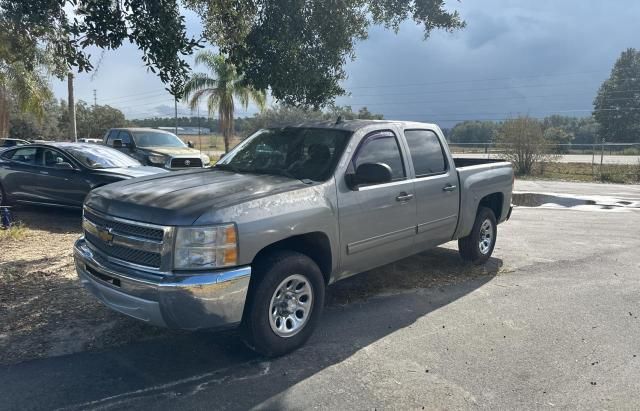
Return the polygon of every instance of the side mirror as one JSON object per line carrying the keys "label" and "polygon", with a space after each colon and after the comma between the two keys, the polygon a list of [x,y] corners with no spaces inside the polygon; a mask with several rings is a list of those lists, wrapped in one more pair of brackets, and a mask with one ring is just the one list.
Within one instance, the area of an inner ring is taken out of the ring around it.
{"label": "side mirror", "polygon": [[195,147],[193,142],[192,141],[188,141],[187,144],[189,148],[193,148]]}
{"label": "side mirror", "polygon": [[122,140],[120,139],[114,139],[113,142],[113,148],[121,148],[123,147]]}
{"label": "side mirror", "polygon": [[355,174],[350,175],[350,177],[347,181],[348,185],[353,189],[359,185],[380,184],[387,183],[392,180],[392,170],[387,164],[381,163],[366,163],[359,166],[358,167]]}
{"label": "side mirror", "polygon": [[73,167],[70,163],[66,162],[58,162],[54,164],[54,168],[58,169],[71,170],[73,169]]}

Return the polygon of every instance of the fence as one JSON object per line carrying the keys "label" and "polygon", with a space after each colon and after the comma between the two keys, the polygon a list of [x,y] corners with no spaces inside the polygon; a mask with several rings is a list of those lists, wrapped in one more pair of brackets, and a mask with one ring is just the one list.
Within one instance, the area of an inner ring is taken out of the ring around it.
{"label": "fence", "polygon": [[[594,144],[545,144],[546,152],[550,154],[578,154],[589,155],[596,154],[621,155],[640,156],[640,143],[596,143]],[[486,143],[474,143],[450,142],[449,146],[453,153],[483,153],[487,154],[494,153],[503,153],[509,144],[492,142]]]}

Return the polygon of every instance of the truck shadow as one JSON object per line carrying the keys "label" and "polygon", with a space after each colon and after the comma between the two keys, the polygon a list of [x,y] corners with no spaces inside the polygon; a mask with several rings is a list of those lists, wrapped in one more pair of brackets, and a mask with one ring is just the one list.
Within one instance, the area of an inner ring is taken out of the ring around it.
{"label": "truck shadow", "polygon": [[[76,409],[99,408],[191,408],[246,409],[259,406],[276,409],[287,406],[281,402],[284,393],[291,387],[329,367],[339,364],[364,348],[429,316],[430,313],[463,297],[491,281],[502,265],[502,261],[494,258],[480,268],[462,263],[455,250],[439,248],[351,278],[330,287],[324,316],[316,332],[306,346],[287,356],[275,359],[262,358],[245,348],[235,331],[220,333],[179,333],[100,352],[88,352],[28,362],[7,367],[0,367],[0,383],[3,387],[5,401],[21,408],[63,408]],[[415,346],[419,350],[426,350],[430,347]]]}
{"label": "truck shadow", "polygon": [[45,231],[50,233],[59,234],[75,233],[80,234],[82,231],[82,210],[37,206],[26,206],[20,205],[11,208],[11,213],[14,223],[22,224],[27,228],[32,230]]}

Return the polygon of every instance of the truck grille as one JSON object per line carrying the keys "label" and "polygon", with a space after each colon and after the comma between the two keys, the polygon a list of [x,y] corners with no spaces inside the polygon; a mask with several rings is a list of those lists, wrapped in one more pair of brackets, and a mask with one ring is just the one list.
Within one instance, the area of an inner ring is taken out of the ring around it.
{"label": "truck grille", "polygon": [[92,211],[85,207],[83,215],[84,219],[83,226],[85,239],[93,249],[107,257],[116,259],[124,262],[156,269],[162,269],[162,251],[164,247],[164,229],[147,225],[143,223],[127,222]]}
{"label": "truck grille", "polygon": [[144,238],[156,241],[162,241],[163,239],[164,231],[160,229],[152,228],[109,220],[99,216],[85,208],[84,213],[84,217],[95,224],[104,227],[110,227],[115,231],[125,234]]}
{"label": "truck grille", "polygon": [[190,168],[195,167],[199,168],[202,167],[202,160],[199,158],[173,158],[171,161],[171,168]]}
{"label": "truck grille", "polygon": [[116,245],[109,245],[94,235],[85,231],[85,239],[101,252],[107,255],[130,263],[156,268],[160,268],[161,257],[159,253],[155,253],[143,251]]}

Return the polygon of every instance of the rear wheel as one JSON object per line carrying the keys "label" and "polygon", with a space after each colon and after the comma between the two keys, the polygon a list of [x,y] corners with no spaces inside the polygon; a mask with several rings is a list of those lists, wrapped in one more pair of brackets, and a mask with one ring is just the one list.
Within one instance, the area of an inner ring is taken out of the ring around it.
{"label": "rear wheel", "polygon": [[477,265],[485,263],[491,256],[494,249],[497,236],[497,225],[495,216],[492,210],[483,206],[477,213],[471,233],[467,236],[458,240],[460,254],[463,259]]}
{"label": "rear wheel", "polygon": [[315,262],[301,253],[280,250],[256,262],[250,292],[244,314],[242,328],[244,341],[252,349],[261,354],[271,357],[283,355],[300,347],[308,340],[316,326],[323,308],[325,287],[324,279],[320,270]]}

